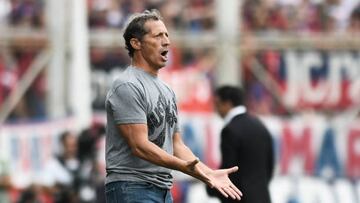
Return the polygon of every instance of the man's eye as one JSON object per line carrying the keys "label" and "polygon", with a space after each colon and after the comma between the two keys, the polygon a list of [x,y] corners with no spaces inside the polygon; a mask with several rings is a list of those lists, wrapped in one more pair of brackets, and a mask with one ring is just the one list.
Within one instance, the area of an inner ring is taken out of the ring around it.
{"label": "man's eye", "polygon": [[168,37],[168,35],[163,33],[159,33],[161,34],[158,34],[154,37]]}

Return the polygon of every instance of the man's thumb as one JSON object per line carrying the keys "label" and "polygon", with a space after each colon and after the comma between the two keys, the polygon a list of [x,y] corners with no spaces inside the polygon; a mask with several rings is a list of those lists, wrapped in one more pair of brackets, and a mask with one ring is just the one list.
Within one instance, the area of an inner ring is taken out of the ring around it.
{"label": "man's thumb", "polygon": [[190,162],[188,165],[193,171],[195,166],[198,162],[199,164],[199,158],[196,157],[196,159]]}
{"label": "man's thumb", "polygon": [[239,167],[238,169],[238,166],[234,166],[234,167],[228,169],[228,173],[231,174],[229,173],[233,173],[237,171],[238,171]]}

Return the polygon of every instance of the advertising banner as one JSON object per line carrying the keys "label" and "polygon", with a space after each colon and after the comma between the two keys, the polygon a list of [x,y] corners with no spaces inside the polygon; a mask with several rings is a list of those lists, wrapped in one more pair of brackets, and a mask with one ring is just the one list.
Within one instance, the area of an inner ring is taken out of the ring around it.
{"label": "advertising banner", "polygon": [[[295,110],[314,109],[319,110],[340,111],[355,107],[360,106],[360,51],[323,51],[309,50],[305,51],[297,50],[285,50],[281,51],[269,50],[265,51],[257,52],[254,56],[259,64],[261,64],[261,70],[253,65],[253,57],[247,56],[243,58],[244,77],[243,81],[247,91],[251,92],[250,97],[256,104],[259,100],[264,101],[269,94],[277,94],[283,106],[289,109]],[[271,99],[267,103],[275,103]]]}

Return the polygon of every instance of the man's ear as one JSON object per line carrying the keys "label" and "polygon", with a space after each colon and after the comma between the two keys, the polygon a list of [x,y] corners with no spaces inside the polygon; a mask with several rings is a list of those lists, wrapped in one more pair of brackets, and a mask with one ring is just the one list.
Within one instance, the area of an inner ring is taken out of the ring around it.
{"label": "man's ear", "polygon": [[223,103],[226,107],[229,111],[230,110],[234,107],[231,101],[224,101],[224,103]]}
{"label": "man's ear", "polygon": [[131,38],[130,41],[131,46],[136,50],[139,50],[141,47],[141,42],[136,38]]}

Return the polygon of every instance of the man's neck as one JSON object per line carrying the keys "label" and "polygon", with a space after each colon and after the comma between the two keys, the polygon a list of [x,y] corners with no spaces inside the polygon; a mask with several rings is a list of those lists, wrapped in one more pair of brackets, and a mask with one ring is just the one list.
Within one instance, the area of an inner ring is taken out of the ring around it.
{"label": "man's neck", "polygon": [[152,67],[147,63],[143,60],[136,60],[134,55],[134,59],[132,59],[131,64],[134,68],[135,67],[139,68],[152,75],[157,76],[158,76],[158,69]]}

